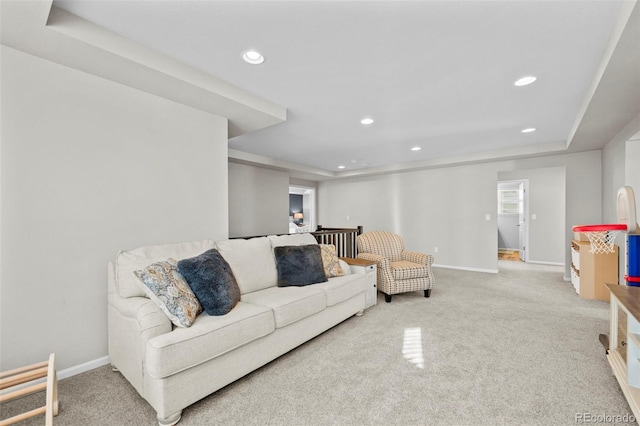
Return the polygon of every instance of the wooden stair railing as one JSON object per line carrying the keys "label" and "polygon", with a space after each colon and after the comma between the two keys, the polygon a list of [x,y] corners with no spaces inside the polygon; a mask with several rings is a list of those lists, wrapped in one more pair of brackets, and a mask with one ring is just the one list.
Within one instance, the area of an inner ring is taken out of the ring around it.
{"label": "wooden stair railing", "polygon": [[317,230],[311,233],[316,239],[319,244],[331,244],[335,246],[338,257],[355,258],[357,255],[357,238],[363,231],[363,227],[359,226],[356,228],[326,228],[318,225]]}

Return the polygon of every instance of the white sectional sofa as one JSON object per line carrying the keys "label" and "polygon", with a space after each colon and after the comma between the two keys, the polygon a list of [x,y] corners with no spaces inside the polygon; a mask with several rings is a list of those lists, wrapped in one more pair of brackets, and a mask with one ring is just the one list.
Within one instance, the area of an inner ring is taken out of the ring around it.
{"label": "white sectional sofa", "polygon": [[[277,287],[277,272],[273,247],[317,244],[311,233],[290,235],[218,241],[206,240],[198,242],[145,247],[119,253],[115,262],[109,264],[108,319],[109,354],[111,363],[155,410],[160,425],[172,425],[179,421],[184,408],[238,379],[350,317],[364,311],[366,280],[364,274],[351,274],[348,265],[340,260],[345,276],[329,278],[327,282],[300,287]],[[145,294],[133,272],[155,262],[171,258],[178,260],[198,255],[215,247],[231,268],[242,294],[240,302],[225,316],[210,316],[202,312],[189,328],[175,327],[164,312]]]}

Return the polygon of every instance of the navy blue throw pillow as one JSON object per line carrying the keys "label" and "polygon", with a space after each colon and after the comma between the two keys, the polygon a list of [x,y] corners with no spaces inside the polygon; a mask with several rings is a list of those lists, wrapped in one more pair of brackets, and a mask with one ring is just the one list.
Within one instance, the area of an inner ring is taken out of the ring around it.
{"label": "navy blue throw pillow", "polygon": [[211,249],[196,257],[180,260],[178,264],[178,270],[185,279],[196,296],[206,313],[213,316],[220,316],[229,313],[239,301],[241,296],[240,289],[229,265],[216,249]]}
{"label": "navy blue throw pillow", "polygon": [[321,252],[321,248],[317,245],[304,245],[300,246],[283,246],[274,248],[278,277],[278,287],[297,286],[303,286],[327,281],[322,261]]}

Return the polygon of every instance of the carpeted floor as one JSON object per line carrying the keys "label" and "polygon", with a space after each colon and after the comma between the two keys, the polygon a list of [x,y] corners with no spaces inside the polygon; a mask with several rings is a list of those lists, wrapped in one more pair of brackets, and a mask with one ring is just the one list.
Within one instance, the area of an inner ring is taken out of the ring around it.
{"label": "carpeted floor", "polygon": [[[185,409],[179,425],[573,425],[578,414],[622,416],[632,414],[607,362],[597,335],[608,332],[608,302],[580,300],[569,283],[563,281],[563,268],[501,261],[499,275],[442,269],[435,269],[436,285],[429,300],[420,292],[394,296],[390,305],[379,295],[378,304],[366,311],[364,316],[352,318],[240,380]],[[54,425],[155,425],[155,413],[122,377],[106,366],[60,381],[61,412],[54,420]],[[17,410],[45,403],[43,394],[2,405],[1,417],[6,418]],[[22,424],[41,425],[44,421],[42,416]]]}

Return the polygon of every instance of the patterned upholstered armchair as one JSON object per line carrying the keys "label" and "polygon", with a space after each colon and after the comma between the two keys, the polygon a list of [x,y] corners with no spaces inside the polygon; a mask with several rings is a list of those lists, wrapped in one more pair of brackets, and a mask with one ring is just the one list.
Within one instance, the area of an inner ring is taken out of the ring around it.
{"label": "patterned upholstered armchair", "polygon": [[358,253],[356,257],[377,262],[377,289],[385,294],[385,302],[390,303],[393,294],[423,290],[425,297],[429,297],[434,280],[431,268],[434,256],[404,250],[404,243],[401,236],[385,231],[371,231],[359,235],[357,239]]}

